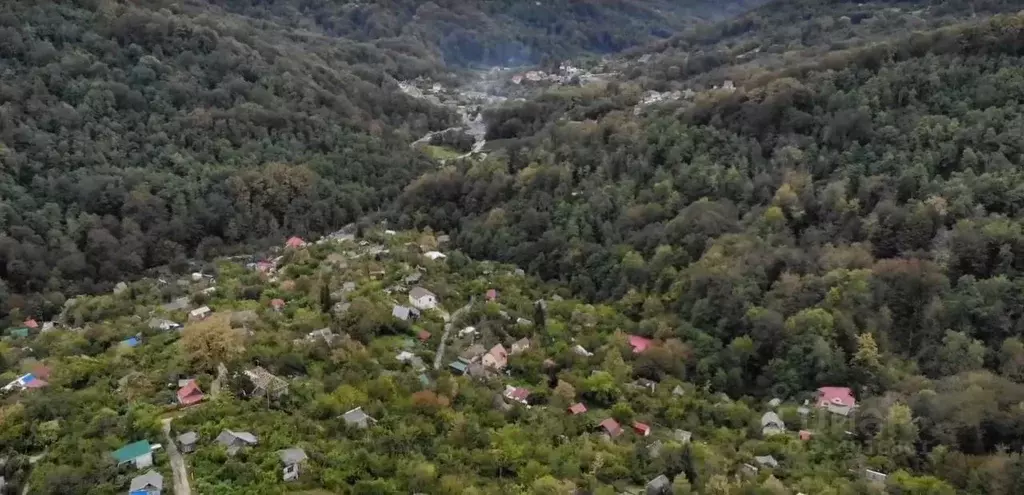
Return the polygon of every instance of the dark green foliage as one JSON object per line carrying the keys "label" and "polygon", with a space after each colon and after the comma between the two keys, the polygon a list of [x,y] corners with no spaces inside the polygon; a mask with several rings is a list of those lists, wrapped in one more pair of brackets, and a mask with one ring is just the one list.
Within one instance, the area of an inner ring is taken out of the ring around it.
{"label": "dark green foliage", "polygon": [[117,3],[102,11],[62,3],[15,1],[0,5],[0,39],[5,75],[0,86],[0,164],[0,279],[0,290],[18,295],[0,298],[0,315],[17,306],[26,314],[44,316],[56,312],[65,295],[108,289],[118,280],[136,275],[147,268],[220,253],[246,243],[328,231],[380,207],[432,164],[406,144],[411,136],[452,124],[450,111],[399,94],[394,80],[438,73],[440,65],[404,52],[290,32],[270,23],[229,16],[223,23],[208,20],[203,10],[190,7],[156,10]]}
{"label": "dark green foliage", "polygon": [[216,0],[229,10],[294,26],[321,31],[329,35],[370,42],[398,51],[435,53],[449,65],[513,65],[551,61],[586,52],[609,53],[666,36],[697,21],[715,19],[740,12],[762,2],[755,0],[716,2],[702,0],[683,2],[664,0],[625,0],[603,1],[552,0],[540,2],[517,0],[441,0],[433,2],[410,0],[393,0],[353,3],[280,0],[269,2],[249,0]]}

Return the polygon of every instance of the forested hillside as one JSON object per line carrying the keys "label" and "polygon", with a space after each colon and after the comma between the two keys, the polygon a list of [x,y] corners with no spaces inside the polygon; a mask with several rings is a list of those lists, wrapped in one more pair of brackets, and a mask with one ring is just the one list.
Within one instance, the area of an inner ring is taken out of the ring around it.
{"label": "forested hillside", "polygon": [[367,2],[306,2],[294,0],[261,1],[253,0],[210,0],[230,10],[325,34],[373,42],[383,46],[413,44],[431,52],[451,65],[515,65],[546,60],[560,60],[566,57],[590,52],[607,53],[668,36],[701,21],[727,18],[759,4],[761,0],[732,0],[725,2],[702,0],[548,0],[543,2],[526,0],[441,0],[430,2],[415,0],[391,0]]}
{"label": "forested hillside", "polygon": [[442,67],[415,53],[291,31],[267,23],[196,8],[154,8],[109,2],[50,2],[16,1],[0,4],[0,229],[0,313],[21,306],[26,314],[52,314],[66,295],[108,289],[122,278],[136,275],[146,268],[214,254],[226,247],[270,238],[275,243],[286,235],[333,229],[387,203],[403,185],[434,165],[426,158],[408,148],[409,136],[448,126],[453,118],[449,111],[399,94],[393,79],[440,73]]}
{"label": "forested hillside", "polygon": [[[1024,257],[1021,216],[1024,115],[1024,17],[1018,14],[977,19],[808,57],[801,48],[789,64],[774,69],[774,54],[761,70],[754,61],[730,73],[736,88],[710,88],[714,77],[698,70],[693,79],[664,80],[694,93],[633,115],[645,82],[628,79],[597,88],[561,89],[490,113],[490,134],[505,140],[506,149],[479,163],[466,163],[424,176],[406,190],[394,215],[405,223],[455,232],[455,242],[473,256],[489,256],[519,264],[546,278],[564,281],[585,298],[618,301],[651,337],[683,339],[693,352],[686,364],[690,379],[726,393],[764,395],[834,383],[852,383],[867,395],[950,390],[970,395],[971,407],[959,402],[943,413],[959,417],[967,406],[976,420],[951,430],[927,432],[915,449],[922,456],[938,445],[969,454],[992,453],[1024,439],[1000,418],[1009,418],[1001,389],[1024,379],[1020,321],[1024,313]],[[939,400],[910,403],[917,417],[942,407]]]}
{"label": "forested hillside", "polygon": [[[138,280],[116,294],[80,297],[57,324],[0,340],[0,469],[9,493],[104,495],[123,493],[143,474],[161,476],[170,489],[175,445],[190,446],[182,458],[194,494],[505,495],[630,494],[685,495],[879,495],[1017,494],[1024,485],[1024,456],[1020,455],[1024,385],[984,372],[898,387],[883,397],[859,390],[853,414],[821,404],[814,389],[788,389],[782,381],[764,398],[718,393],[702,385],[689,365],[709,342],[666,331],[646,340],[652,326],[674,325],[674,311],[645,304],[645,318],[637,318],[630,300],[595,305],[573,298],[565,285],[542,282],[508,265],[471,260],[431,232],[396,232],[367,227],[362,236],[285,249],[278,257],[247,267],[222,259],[191,278]],[[722,351],[722,373],[742,373],[753,350],[743,338]],[[114,451],[137,442],[163,446],[151,453],[152,467],[116,462]],[[787,321],[787,332],[823,331],[829,312],[817,310]],[[282,477],[283,449],[302,449],[295,478]],[[868,369],[892,364],[865,346],[861,354]],[[982,456],[991,429],[1006,451]],[[230,443],[232,434],[253,439],[242,446]],[[433,297],[426,305],[417,303],[417,291]],[[769,328],[772,317],[766,308],[759,321]]]}
{"label": "forested hillside", "polygon": [[404,186],[437,164],[407,145],[428,131],[446,128],[458,120],[450,110],[401,94],[396,81],[425,77],[449,81],[456,65],[563,55],[589,50],[610,51],[666,35],[692,21],[742,9],[745,2],[677,4],[659,1],[583,2],[482,2],[474,6],[463,3],[373,2],[367,3],[202,1],[198,2],[77,0],[68,2],[16,0],[0,4],[0,282],[0,318],[16,307],[20,314],[53,315],[68,296],[102,290],[153,267],[175,265],[295,234],[326,232],[387,206]]}

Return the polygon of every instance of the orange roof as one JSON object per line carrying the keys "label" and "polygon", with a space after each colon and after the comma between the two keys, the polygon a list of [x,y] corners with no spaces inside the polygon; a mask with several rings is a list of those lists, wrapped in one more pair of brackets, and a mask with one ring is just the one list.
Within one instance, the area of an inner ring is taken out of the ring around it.
{"label": "orange roof", "polygon": [[194,380],[190,380],[186,385],[177,391],[177,395],[179,402],[183,405],[191,405],[201,401],[204,397],[204,395],[198,386],[197,382]]}
{"label": "orange roof", "polygon": [[39,326],[36,320],[31,318],[28,318],[30,319],[26,319],[23,323],[23,326],[32,329],[37,329]]}
{"label": "orange roof", "polygon": [[610,436],[615,437],[619,436],[622,432],[621,426],[612,418],[607,418],[599,423],[599,426],[607,432]]}
{"label": "orange roof", "polygon": [[651,430],[649,425],[643,423],[637,422],[633,422],[633,429],[638,433],[644,436],[649,435]]}
{"label": "orange roof", "polygon": [[51,374],[52,370],[48,367],[41,363],[37,363],[36,365],[32,366],[30,370],[32,374],[38,378],[45,380],[48,380]]}
{"label": "orange roof", "polygon": [[306,243],[301,237],[293,236],[286,241],[286,246],[292,248],[300,248],[306,245]]}
{"label": "orange roof", "polygon": [[649,348],[652,343],[652,340],[647,338],[635,335],[629,335],[628,338],[629,345],[633,348],[633,353],[641,353],[645,351]]}
{"label": "orange roof", "polygon": [[806,441],[810,440],[814,434],[810,431],[806,430],[800,430],[799,432],[799,436],[801,440]]}
{"label": "orange roof", "polygon": [[417,338],[422,341],[425,341],[430,339],[431,335],[431,333],[425,330],[419,330],[417,333]]}
{"label": "orange roof", "polygon": [[285,301],[281,299],[277,298],[270,301],[270,306],[276,309],[279,309],[285,306]]}
{"label": "orange roof", "polygon": [[571,414],[576,415],[581,414],[586,412],[587,410],[585,405],[581,403],[576,403],[568,408],[568,410]]}

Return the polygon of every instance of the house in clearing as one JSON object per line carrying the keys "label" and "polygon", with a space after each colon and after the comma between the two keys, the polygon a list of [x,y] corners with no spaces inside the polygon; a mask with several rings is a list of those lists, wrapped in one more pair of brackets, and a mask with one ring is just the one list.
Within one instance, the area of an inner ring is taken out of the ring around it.
{"label": "house in clearing", "polygon": [[411,305],[421,310],[427,310],[436,308],[438,303],[436,295],[422,287],[415,287],[409,291],[409,300]]}

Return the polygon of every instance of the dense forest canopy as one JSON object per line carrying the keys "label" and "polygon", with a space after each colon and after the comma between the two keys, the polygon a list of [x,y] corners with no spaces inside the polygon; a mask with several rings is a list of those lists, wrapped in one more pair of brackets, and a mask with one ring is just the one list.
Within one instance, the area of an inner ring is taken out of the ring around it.
{"label": "dense forest canopy", "polygon": [[110,2],[16,2],[0,6],[0,176],[0,312],[21,306],[24,314],[52,314],[66,296],[112,287],[113,283],[152,267],[215,254],[234,245],[336,228],[384,205],[405,184],[433,165],[427,158],[408,148],[409,136],[448,126],[454,118],[450,111],[400,94],[393,80],[440,73],[442,66],[416,54],[296,32],[231,14],[213,18],[204,10],[170,7],[158,10]]}
{"label": "dense forest canopy", "polygon": [[380,46],[396,46],[408,44],[426,48],[450,65],[516,65],[547,60],[557,60],[584,53],[608,53],[667,36],[697,22],[725,18],[758,4],[760,0],[737,0],[726,2],[702,0],[557,0],[535,1],[511,0],[441,0],[426,2],[415,0],[394,0],[363,2],[306,2],[294,0],[263,1],[259,0],[212,0],[211,2],[232,11],[330,35],[376,43]]}
{"label": "dense forest canopy", "polygon": [[[605,86],[552,90],[530,101],[512,103],[488,113],[490,137],[505,139],[506,148],[481,162],[463,163],[424,176],[404,191],[394,215],[404,223],[455,232],[455,242],[468,253],[516,263],[545,278],[563,281],[584,298],[618,301],[651,337],[679,337],[693,347],[689,378],[723,392],[759,395],[812,388],[823,383],[853,383],[871,395],[902,387],[917,373],[938,380],[986,369],[1016,381],[1019,375],[1022,301],[1021,183],[1024,81],[1024,18],[1018,14],[992,17],[812,56],[799,51],[785,68],[745,64],[729,73],[737,89],[710,88],[701,72],[689,82],[694,94],[638,113],[633,110],[647,81],[625,79]],[[992,409],[974,430],[957,432],[965,452],[992,452],[1017,435],[999,426],[1001,414]],[[651,79],[658,73],[639,70],[634,76]],[[687,78],[664,82],[686,88]]]}
{"label": "dense forest canopy", "polygon": [[[141,438],[162,443],[161,421],[175,414],[173,434],[194,430],[203,441],[188,461],[199,493],[285,493],[278,450],[298,446],[310,453],[294,489],[301,493],[600,494],[639,492],[663,474],[663,495],[1024,494],[1024,65],[1024,16],[1015,0],[895,1],[778,0],[718,23],[692,25],[746,7],[741,3],[626,1],[323,2],[222,0],[193,2],[80,0],[0,3],[0,387],[0,477],[43,493],[117,494],[137,472],[113,462],[110,451]],[[502,83],[519,91],[499,106],[454,111],[436,99],[472,65],[543,62]],[[590,78],[541,76],[567,55],[632,48],[617,56],[587,61]],[[234,455],[212,439],[225,429],[254,432],[261,442]],[[180,379],[211,393],[198,408],[177,408]],[[484,152],[472,152],[480,140],[457,125],[480,114]],[[307,243],[294,235],[310,240],[351,222],[358,225],[326,243]],[[415,312],[414,285],[441,305]],[[159,451],[154,468],[170,479],[169,458]],[[826,399],[834,391],[857,402],[854,408]],[[358,408],[373,424],[354,425],[348,416]],[[284,381],[288,395],[268,394],[266,386]],[[425,135],[433,156],[409,144]]]}

